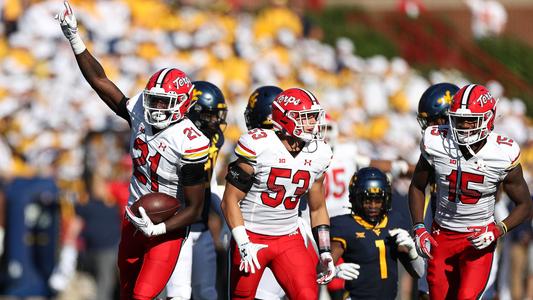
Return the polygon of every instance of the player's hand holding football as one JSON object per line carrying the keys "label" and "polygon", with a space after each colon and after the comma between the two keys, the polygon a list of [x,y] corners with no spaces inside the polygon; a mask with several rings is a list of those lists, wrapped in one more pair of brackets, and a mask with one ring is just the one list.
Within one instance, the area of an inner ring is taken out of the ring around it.
{"label": "player's hand holding football", "polygon": [[131,211],[130,207],[126,207],[126,215],[130,222],[138,229],[143,232],[144,235],[148,237],[160,235],[166,233],[166,227],[165,223],[153,224],[153,223],[146,213],[142,205],[139,209],[140,216],[142,217],[138,217]]}
{"label": "player's hand holding football", "polygon": [[334,262],[330,252],[324,252],[320,254],[320,264],[323,271],[320,273],[318,275],[317,283],[323,285],[327,284],[328,283],[334,278],[336,274],[336,270]]}
{"label": "player's hand holding football", "polygon": [[413,230],[415,235],[415,243],[418,254],[423,257],[432,259],[433,258],[430,253],[431,247],[437,247],[438,243],[434,239],[427,231],[423,223],[418,223],[413,226]]}
{"label": "player's hand holding football", "polygon": [[474,233],[474,234],[467,238],[471,243],[473,247],[479,250],[483,249],[487,247],[497,240],[497,239],[505,234],[505,225],[501,225],[501,227],[495,224],[496,223],[492,223],[486,226],[474,226],[466,228],[470,231]]}
{"label": "player's hand holding football", "polygon": [[389,234],[393,237],[395,237],[395,241],[398,246],[406,247],[407,248],[410,259],[416,259],[418,256],[415,243],[411,236],[410,235],[406,230],[400,228],[397,228],[389,230]]}
{"label": "player's hand holding football", "polygon": [[241,225],[236,227],[232,230],[232,234],[238,246],[241,258],[239,269],[240,271],[244,271],[246,273],[255,273],[256,268],[258,271],[261,267],[259,263],[257,255],[260,250],[267,247],[269,245],[252,243],[249,239],[244,226]]}
{"label": "player's hand holding football", "polygon": [[55,17],[59,22],[62,30],[66,38],[68,39],[75,54],[79,54],[85,51],[86,47],[79,35],[78,30],[77,22],[76,18],[68,1],[65,1],[64,4],[65,8],[58,14]]}
{"label": "player's hand holding football", "polygon": [[336,277],[345,280],[354,280],[358,278],[360,265],[353,263],[342,263],[336,267],[335,276]]}

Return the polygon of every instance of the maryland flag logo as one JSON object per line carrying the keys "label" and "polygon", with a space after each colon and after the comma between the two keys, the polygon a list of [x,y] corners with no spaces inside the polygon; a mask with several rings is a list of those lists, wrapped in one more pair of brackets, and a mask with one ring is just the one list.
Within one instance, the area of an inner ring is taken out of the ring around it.
{"label": "maryland flag logo", "polygon": [[254,93],[250,96],[248,104],[250,108],[254,109],[257,102],[257,98],[259,94],[259,93],[256,92]]}

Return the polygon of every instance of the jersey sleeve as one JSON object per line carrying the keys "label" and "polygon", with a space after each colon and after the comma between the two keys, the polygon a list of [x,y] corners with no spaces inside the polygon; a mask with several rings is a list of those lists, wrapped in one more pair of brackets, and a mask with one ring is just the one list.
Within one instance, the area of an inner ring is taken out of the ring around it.
{"label": "jersey sleeve", "polygon": [[251,135],[247,133],[242,135],[239,140],[236,146],[234,151],[237,156],[245,160],[255,167],[257,160],[257,148]]}
{"label": "jersey sleeve", "polygon": [[505,141],[500,144],[500,148],[505,152],[509,163],[506,169],[507,172],[515,168],[520,162],[520,147],[517,142],[513,140],[508,138],[503,138],[507,140]]}
{"label": "jersey sleeve", "polygon": [[182,164],[191,164],[204,163],[207,161],[209,153],[209,147],[210,143],[208,138],[203,135],[200,135],[184,144],[182,156]]}
{"label": "jersey sleeve", "polygon": [[337,216],[330,219],[330,237],[331,241],[339,242],[342,246],[345,251],[347,247],[347,238],[345,232],[347,229],[346,222],[346,218],[351,216],[345,215],[340,215],[342,216]]}
{"label": "jersey sleeve", "polygon": [[422,157],[423,157],[427,160],[429,164],[433,166],[433,162],[432,149],[431,150],[432,145],[432,141],[434,138],[434,133],[436,129],[437,131],[437,126],[430,126],[425,129],[422,139],[420,142],[420,149]]}

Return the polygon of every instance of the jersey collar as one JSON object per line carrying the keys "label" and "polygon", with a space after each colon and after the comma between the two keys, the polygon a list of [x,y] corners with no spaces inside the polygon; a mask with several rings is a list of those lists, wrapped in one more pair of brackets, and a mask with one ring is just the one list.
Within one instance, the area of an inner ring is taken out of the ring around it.
{"label": "jersey collar", "polygon": [[353,215],[353,217],[355,221],[366,229],[382,229],[386,227],[388,223],[388,217],[385,215],[384,215],[382,220],[377,224],[375,226],[372,224],[368,222],[361,217],[357,215]]}

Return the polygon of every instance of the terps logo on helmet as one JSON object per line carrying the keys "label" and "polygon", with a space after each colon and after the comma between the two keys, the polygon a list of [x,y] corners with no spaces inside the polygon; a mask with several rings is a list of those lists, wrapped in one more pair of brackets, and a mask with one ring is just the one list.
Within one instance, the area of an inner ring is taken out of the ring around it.
{"label": "terps logo on helmet", "polygon": [[301,100],[293,96],[281,95],[275,100],[279,103],[283,103],[285,105],[291,104],[298,105],[300,104]]}
{"label": "terps logo on helmet", "polygon": [[173,81],[176,85],[177,88],[184,87],[182,86],[190,85],[192,84],[191,80],[187,77],[178,77]]}
{"label": "terps logo on helmet", "polygon": [[486,92],[486,93],[479,96],[480,97],[476,99],[475,102],[480,104],[481,108],[482,107],[489,102],[492,103],[493,103],[494,99],[491,94],[490,92]]}

